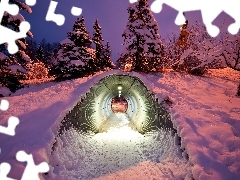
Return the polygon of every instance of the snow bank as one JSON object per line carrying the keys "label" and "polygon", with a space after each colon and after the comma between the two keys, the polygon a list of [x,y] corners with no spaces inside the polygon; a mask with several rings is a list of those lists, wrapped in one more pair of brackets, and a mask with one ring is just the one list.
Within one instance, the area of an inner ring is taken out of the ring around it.
{"label": "snow bank", "polygon": [[[236,79],[240,78],[239,72],[232,73],[228,71],[221,76],[220,71],[205,77],[198,77],[171,72],[164,74],[141,75],[133,72],[125,73],[139,77],[146,85],[149,89],[153,91],[159,99],[168,96],[173,102],[171,113],[173,122],[179,133],[182,139],[182,148],[185,149],[189,157],[189,163],[193,166],[192,171],[192,175],[196,180],[215,179],[221,180],[230,179],[239,179],[240,175],[240,135],[239,131],[240,127],[240,107],[239,98],[235,97],[237,87],[237,83]],[[0,113],[0,124],[6,126],[9,115],[18,116],[20,120],[20,124],[16,127],[16,136],[11,137],[0,134],[0,145],[1,151],[0,158],[0,162],[7,162],[11,164],[13,171],[10,172],[9,177],[17,179],[21,176],[24,165],[16,161],[15,156],[17,151],[24,150],[28,153],[32,153],[36,164],[45,161],[49,162],[49,157],[60,122],[69,110],[79,101],[81,96],[89,91],[90,87],[109,74],[120,73],[119,71],[111,71],[100,74],[90,77],[57,83],[51,82],[39,85],[31,85],[27,88],[19,90],[11,97],[5,97],[10,103],[10,110]],[[149,179],[153,174],[165,169],[168,174],[172,179],[183,176],[183,172],[176,167],[170,160],[167,159],[161,163],[142,162],[128,169],[123,169],[107,176],[105,179],[127,177],[128,174],[140,174],[142,179]],[[70,164],[66,164],[67,167],[73,168],[69,173],[74,173],[74,167]],[[151,166],[154,173],[143,171]],[[170,175],[172,171],[176,171],[175,174]]]}
{"label": "snow bank", "polygon": [[[166,132],[162,130],[143,135],[133,130],[125,125],[119,128],[111,128],[106,132],[93,135],[81,134],[72,129],[66,132],[60,137],[56,139],[56,143],[54,147],[53,156],[50,162],[54,168],[52,173],[49,174],[49,179],[79,179],[84,180],[96,178],[97,179],[122,179],[124,176],[127,179],[172,179],[170,178],[183,179],[192,171],[186,159],[182,158],[174,139],[170,132]],[[163,168],[161,166],[165,165],[162,172],[158,170]],[[115,174],[123,174],[119,177]]]}

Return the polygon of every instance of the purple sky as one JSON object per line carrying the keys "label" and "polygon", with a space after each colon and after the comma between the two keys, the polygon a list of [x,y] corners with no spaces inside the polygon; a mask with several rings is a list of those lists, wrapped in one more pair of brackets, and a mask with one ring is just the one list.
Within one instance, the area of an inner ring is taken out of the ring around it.
{"label": "purple sky", "polygon": [[[72,30],[72,27],[77,17],[72,16],[70,11],[72,6],[79,7],[83,9],[83,13],[80,15],[85,18],[85,22],[87,29],[92,37],[93,25],[97,17],[99,19],[99,23],[102,28],[103,39],[110,42],[110,45],[112,49],[112,58],[115,62],[119,57],[118,53],[120,53],[123,49],[122,42],[123,44],[123,39],[121,36],[125,28],[127,21],[128,16],[127,9],[129,4],[129,0],[56,0],[58,4],[56,12],[64,15],[66,19],[64,26],[58,26],[53,22],[47,22],[45,19],[49,4],[51,0],[38,0],[36,5],[32,7],[33,13],[29,15],[26,13],[22,13],[27,21],[31,22],[31,31],[33,32],[35,40],[39,41],[44,38],[49,42],[59,42],[63,40],[67,37],[66,33]],[[172,33],[179,34],[179,27],[174,24],[175,19],[178,12],[165,4],[161,13],[154,15],[160,27],[159,32],[162,37]],[[213,24],[219,25],[223,24],[224,20],[226,19],[225,27],[222,28],[226,31],[226,27],[231,23],[235,21],[224,13],[222,13],[214,22]],[[186,13],[186,16],[190,23],[190,24],[196,21],[202,22],[201,17],[201,12],[200,11],[196,12],[190,12]],[[152,1],[154,0],[150,0],[150,5]]]}

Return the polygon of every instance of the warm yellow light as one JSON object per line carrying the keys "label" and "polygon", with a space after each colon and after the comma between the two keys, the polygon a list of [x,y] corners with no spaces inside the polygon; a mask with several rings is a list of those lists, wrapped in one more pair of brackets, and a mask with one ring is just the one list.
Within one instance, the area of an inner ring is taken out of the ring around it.
{"label": "warm yellow light", "polygon": [[118,90],[121,91],[122,90],[122,86],[118,86]]}

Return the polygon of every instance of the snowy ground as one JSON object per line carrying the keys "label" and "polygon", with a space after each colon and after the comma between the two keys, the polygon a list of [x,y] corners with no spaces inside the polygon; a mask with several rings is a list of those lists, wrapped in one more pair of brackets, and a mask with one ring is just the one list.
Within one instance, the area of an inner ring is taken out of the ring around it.
{"label": "snowy ground", "polygon": [[[68,175],[76,179],[78,175],[84,177],[88,175],[102,179],[182,179],[184,176],[191,177],[190,171],[194,179],[240,180],[240,98],[235,97],[237,86],[240,80],[240,72],[235,71],[228,69],[213,71],[207,77],[197,77],[171,72],[164,74],[155,74],[144,76],[149,81],[148,85],[160,99],[169,96],[173,103],[171,110],[173,122],[177,128],[179,136],[182,138],[182,147],[188,153],[189,161],[186,166],[182,166],[184,159],[180,158],[177,148],[164,156],[160,150],[158,155],[153,147],[161,146],[156,137],[159,132],[156,132],[144,137],[136,132],[126,127],[121,127],[117,130],[119,134],[124,136],[127,133],[131,133],[131,147],[128,147],[128,138],[125,142],[121,142],[123,150],[119,152],[125,152],[132,153],[137,149],[136,153],[128,159],[128,155],[113,153],[106,157],[114,157],[123,161],[116,161],[112,159],[104,159],[104,154],[109,148],[116,148],[118,143],[110,137],[113,131],[101,133],[95,136],[90,135],[86,136],[82,136],[73,131],[67,132],[65,138],[70,140],[63,142],[76,146],[87,145],[79,152],[84,152],[88,147],[97,150],[86,153],[86,158],[82,162],[79,158],[74,161],[75,155],[67,145],[64,150],[59,144],[59,155],[54,155],[58,162],[63,162],[67,157],[71,159],[70,163],[64,163],[57,168],[55,164],[51,164],[55,167],[47,176],[43,175],[42,178],[49,179],[59,178],[59,174]],[[101,75],[95,75],[94,77],[56,83],[51,82],[40,85],[32,85],[28,88],[18,91],[11,97],[4,98],[10,101],[10,109],[6,112],[1,112],[0,117],[0,124],[6,126],[9,115],[19,116],[20,122],[16,130],[16,136],[12,137],[0,134],[0,145],[1,151],[0,158],[0,162],[8,162],[12,165],[12,169],[9,175],[10,178],[20,179],[25,164],[16,161],[15,155],[17,151],[22,150],[33,154],[36,164],[44,161],[53,162],[50,155],[52,147],[59,123],[63,118],[68,110],[72,108],[80,98],[80,95],[86,93],[89,88],[106,74],[111,74],[111,72]],[[169,137],[163,141],[170,144],[174,141]],[[103,159],[110,163],[105,167],[101,160]],[[89,168],[80,169],[81,162]],[[94,153],[101,151],[103,155],[96,156]],[[142,152],[152,153],[153,159],[150,158],[151,156]],[[113,146],[104,146],[104,143],[109,143]],[[91,162],[91,157],[96,157],[98,158]],[[63,172],[64,168],[72,171]],[[170,148],[176,145],[172,144]],[[89,171],[92,167],[93,171]],[[61,155],[61,158],[56,158]]]}
{"label": "snowy ground", "polygon": [[168,132],[161,130],[144,135],[141,134],[131,129],[126,121],[118,122],[108,128],[106,132],[101,133],[94,135],[86,135],[78,133],[73,129],[66,132],[60,137],[57,138],[57,143],[54,149],[53,154],[50,159],[50,163],[54,168],[53,174],[49,175],[49,179],[79,179],[84,180],[96,178],[97,179],[146,179],[183,179],[188,173],[191,174],[191,166],[186,159],[181,157],[181,152],[175,142],[175,138]]}

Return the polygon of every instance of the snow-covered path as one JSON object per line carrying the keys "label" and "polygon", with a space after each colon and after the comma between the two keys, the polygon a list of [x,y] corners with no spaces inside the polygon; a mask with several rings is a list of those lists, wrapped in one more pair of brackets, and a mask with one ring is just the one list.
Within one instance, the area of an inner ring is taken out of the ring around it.
{"label": "snow-covered path", "polygon": [[[227,69],[217,70],[215,74],[211,72],[210,76],[204,77],[198,77],[181,74],[174,72],[144,75],[149,82],[148,86],[161,101],[168,96],[173,102],[171,110],[172,119],[175,126],[182,141],[182,148],[185,149],[189,157],[189,162],[192,166],[191,172],[195,180],[240,180],[240,99],[236,97],[237,83],[240,83],[240,72]],[[12,168],[9,177],[16,179],[20,179],[26,164],[16,161],[15,155],[17,151],[22,150],[32,154],[36,164],[46,161],[51,163],[49,158],[54,140],[61,121],[66,114],[80,100],[80,96],[88,91],[91,86],[105,76],[109,74],[113,74],[116,72],[112,71],[92,77],[56,83],[53,82],[39,85],[33,85],[28,88],[17,91],[12,97],[5,97],[10,103],[10,107],[8,111],[4,112],[0,111],[0,125],[5,126],[10,115],[19,117],[20,123],[16,129],[16,136],[12,137],[0,134],[0,163],[4,162],[8,162]],[[120,168],[100,177],[100,173],[96,173],[98,178],[107,179],[111,179],[118,178],[127,179],[128,175],[131,177],[138,176],[133,179],[148,179],[153,174],[157,172],[162,172],[166,178],[162,177],[161,179],[178,179],[174,177],[181,177],[188,172],[188,168],[182,169],[178,167],[182,162],[177,163],[179,159],[175,155],[167,154],[158,164],[156,157],[152,159],[147,154],[143,153],[144,155],[132,166]],[[153,139],[148,141],[141,141],[146,147],[146,153],[153,154],[155,152],[162,155],[162,152],[154,151],[153,145],[162,145]],[[94,146],[97,151],[103,141],[97,140],[90,136],[77,136],[83,140],[71,142],[78,144],[90,142],[99,143],[99,146]],[[77,164],[81,157],[75,157],[80,149],[71,149],[61,158],[66,159],[76,158]],[[63,168],[60,163],[59,168],[51,169],[49,176],[41,175],[42,179],[47,179],[56,178],[52,172],[53,170],[58,176]],[[144,147],[139,145],[139,140],[135,144],[142,150],[137,152],[144,152]],[[98,134],[103,136],[108,134],[106,132]],[[65,150],[60,148],[62,155]],[[66,166],[71,170],[71,164]],[[74,173],[73,169],[67,173]],[[92,151],[87,157],[91,157],[90,154],[96,151]],[[74,131],[68,133],[77,134]],[[149,171],[143,171],[147,167]],[[161,177],[161,174],[156,176]]]}
{"label": "snow-covered path", "polygon": [[187,161],[187,159],[183,158],[180,149],[171,133],[161,130],[143,135],[131,129],[126,122],[122,123],[121,122],[117,125],[115,120],[115,126],[111,126],[106,132],[100,133],[93,135],[80,134],[73,129],[64,133],[62,136],[57,138],[52,157],[50,157],[50,163],[54,168],[53,174],[48,175],[50,179],[67,179],[84,180],[96,178],[97,179],[129,179],[127,180],[136,179],[156,180],[169,179],[182,179],[186,177],[188,173],[191,175],[191,166]]}

